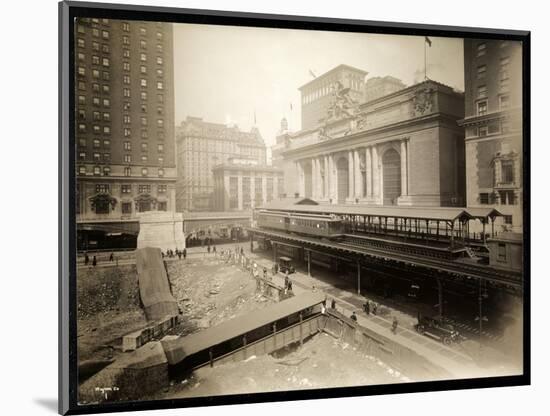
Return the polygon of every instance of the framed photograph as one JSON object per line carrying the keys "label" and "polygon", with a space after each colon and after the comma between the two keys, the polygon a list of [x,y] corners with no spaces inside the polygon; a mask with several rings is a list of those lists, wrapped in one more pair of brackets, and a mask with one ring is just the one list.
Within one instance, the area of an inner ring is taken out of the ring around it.
{"label": "framed photograph", "polygon": [[60,2],[59,7],[60,154],[59,413],[66,414],[138,410],[519,385],[530,384],[530,299],[529,248],[530,32],[441,26],[107,4]]}

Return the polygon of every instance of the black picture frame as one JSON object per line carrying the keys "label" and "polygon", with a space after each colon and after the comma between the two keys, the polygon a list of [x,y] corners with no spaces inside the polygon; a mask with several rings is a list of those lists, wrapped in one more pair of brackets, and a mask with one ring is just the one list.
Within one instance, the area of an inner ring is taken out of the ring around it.
{"label": "black picture frame", "polygon": [[[79,414],[235,404],[390,394],[526,385],[530,384],[531,377],[530,336],[530,169],[530,31],[525,31],[355,20],[317,17],[276,15],[223,11],[65,1],[59,3],[59,226],[59,413],[63,414]],[[439,381],[295,391],[288,391],[170,400],[142,401],[91,405],[77,405],[76,281],[76,221],[74,192],[75,182],[75,145],[72,134],[75,125],[74,108],[75,83],[73,76],[75,66],[73,20],[78,17],[92,17],[118,19],[258,27],[408,35],[495,39],[506,39],[523,42],[523,172],[524,177],[523,208],[524,240],[524,293],[523,312],[524,316],[523,353],[524,370],[523,375]]]}

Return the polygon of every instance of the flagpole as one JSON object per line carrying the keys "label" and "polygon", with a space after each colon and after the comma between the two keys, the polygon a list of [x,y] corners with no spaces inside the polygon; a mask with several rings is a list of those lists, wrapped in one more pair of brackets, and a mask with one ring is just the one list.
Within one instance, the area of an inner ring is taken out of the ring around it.
{"label": "flagpole", "polygon": [[426,61],[427,50],[426,43],[427,45],[426,37],[424,40],[424,62],[425,76],[425,80],[427,80],[427,59]]}

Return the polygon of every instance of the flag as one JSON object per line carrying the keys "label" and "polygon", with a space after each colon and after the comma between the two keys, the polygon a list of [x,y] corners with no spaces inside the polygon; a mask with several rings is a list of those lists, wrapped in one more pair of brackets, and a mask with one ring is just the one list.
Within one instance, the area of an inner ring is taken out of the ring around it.
{"label": "flag", "polygon": [[429,46],[430,48],[432,45],[432,41],[428,38],[430,37],[425,36],[425,41]]}
{"label": "flag", "polygon": [[294,110],[293,109],[292,103],[290,103],[290,111]]}
{"label": "flag", "polygon": [[257,124],[256,119],[256,111],[254,111],[254,124],[256,125]]}
{"label": "flag", "polygon": [[310,69],[309,68],[309,72],[313,78],[316,78],[316,76],[312,70]]}

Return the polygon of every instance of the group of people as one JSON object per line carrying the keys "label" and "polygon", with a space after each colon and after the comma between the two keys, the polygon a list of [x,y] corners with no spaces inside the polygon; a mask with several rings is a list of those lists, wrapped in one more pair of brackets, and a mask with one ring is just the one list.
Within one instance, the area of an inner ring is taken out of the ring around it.
{"label": "group of people", "polygon": [[[85,265],[89,265],[90,263],[90,257],[88,253],[86,252],[84,256],[84,263]],[[98,264],[98,260],[95,254],[92,256],[91,265],[94,267]],[[109,256],[109,262],[113,262],[115,261],[114,254],[112,251]]]}
{"label": "group of people", "polygon": [[185,247],[182,251],[176,248],[175,250],[167,249],[166,252],[161,251],[161,254],[162,258],[166,257],[170,258],[174,258],[177,257],[181,260],[183,256],[183,259],[186,259],[187,255],[187,251]]}
{"label": "group of people", "polygon": [[363,310],[365,311],[366,315],[370,315],[371,313],[374,315],[378,314],[377,313],[378,304],[375,302],[369,302],[369,300],[365,300],[367,301],[363,304]]}

